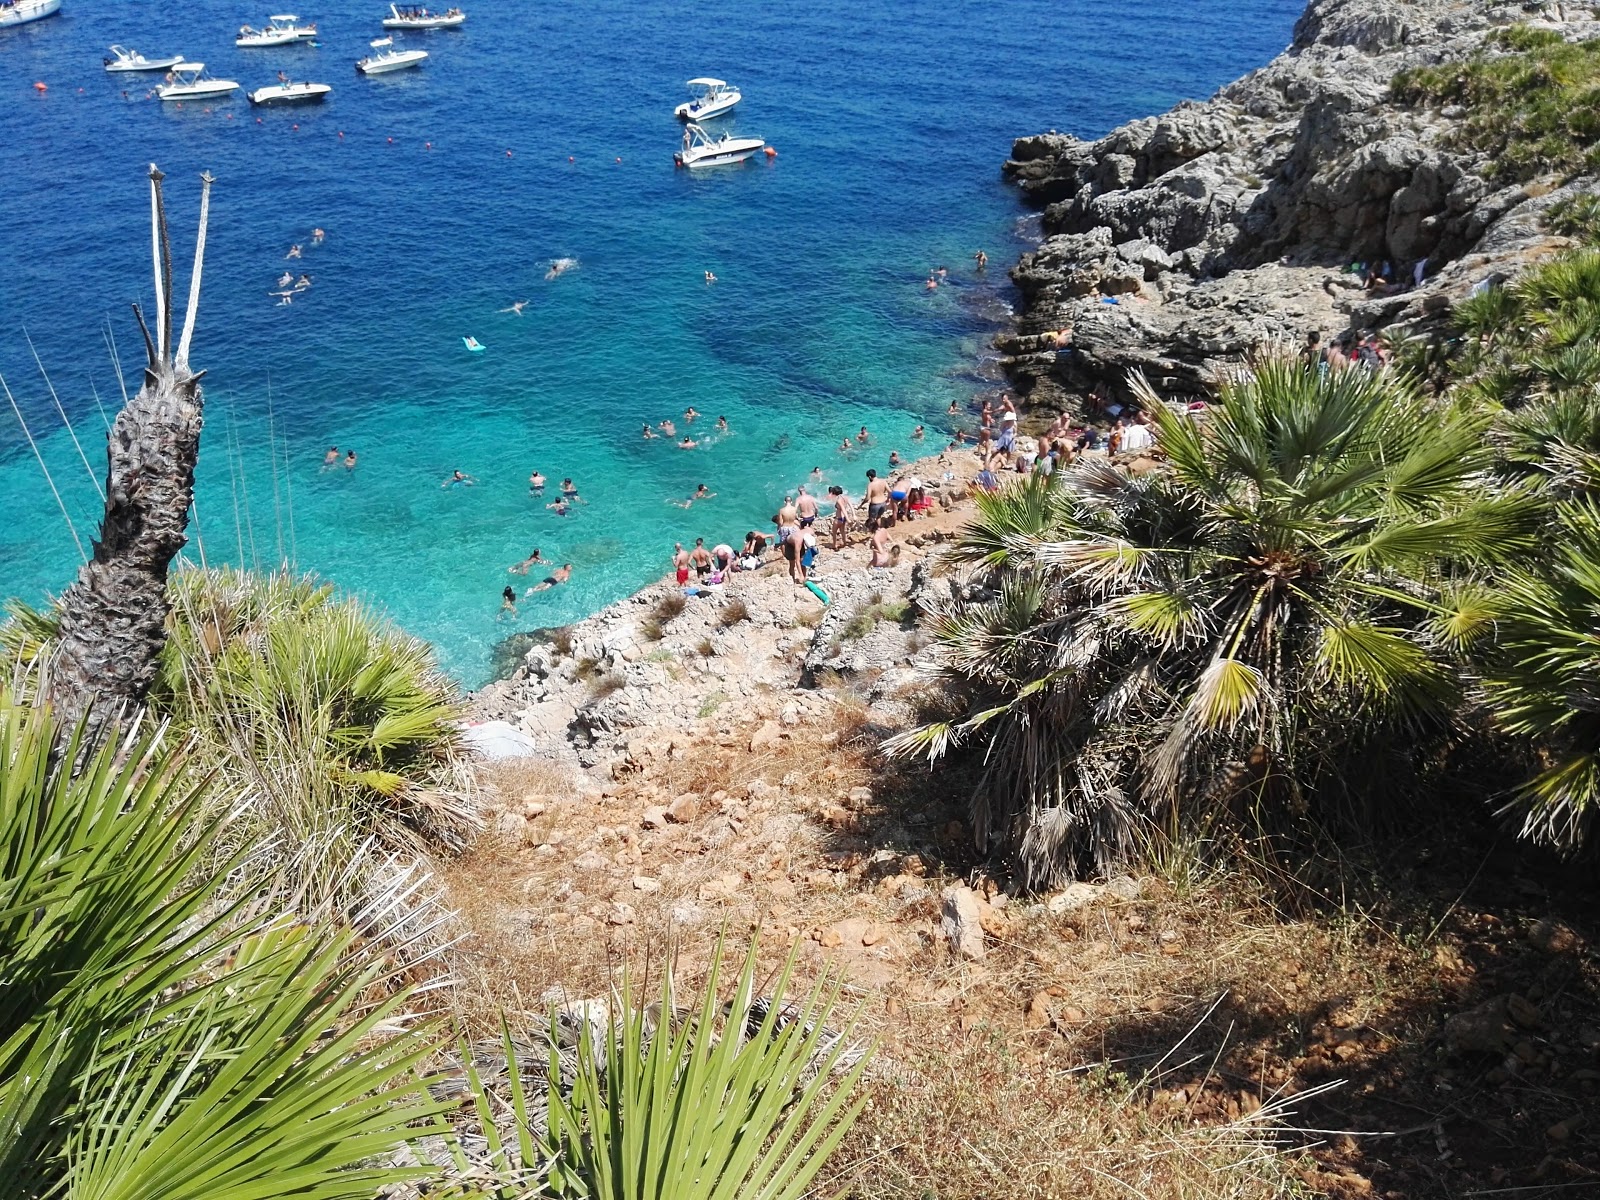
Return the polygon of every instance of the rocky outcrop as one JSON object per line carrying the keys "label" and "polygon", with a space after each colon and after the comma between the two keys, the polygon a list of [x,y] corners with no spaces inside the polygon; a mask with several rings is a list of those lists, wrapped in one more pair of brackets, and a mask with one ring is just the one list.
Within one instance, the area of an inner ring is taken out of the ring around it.
{"label": "rocky outcrop", "polygon": [[[1574,41],[1600,35],[1593,10],[1556,5],[1505,6],[1462,0],[1313,0],[1295,27],[1293,42],[1282,55],[1203,102],[1184,102],[1165,114],[1130,122],[1093,142],[1054,132],[1018,139],[1004,170],[1043,211],[1044,241],[1012,271],[1025,303],[1016,333],[997,342],[1014,383],[1047,404],[1098,384],[1118,386],[1132,369],[1169,391],[1202,391],[1222,365],[1269,341],[1439,315],[1485,270],[1485,257],[1535,254],[1552,242],[1536,220],[1556,180],[1504,187],[1491,182],[1487,163],[1450,142],[1453,114],[1396,102],[1389,86],[1399,70],[1496,52],[1486,41],[1497,27],[1535,20]],[[1389,279],[1410,282],[1423,263],[1422,287],[1372,296],[1347,268],[1355,262],[1389,264]]]}

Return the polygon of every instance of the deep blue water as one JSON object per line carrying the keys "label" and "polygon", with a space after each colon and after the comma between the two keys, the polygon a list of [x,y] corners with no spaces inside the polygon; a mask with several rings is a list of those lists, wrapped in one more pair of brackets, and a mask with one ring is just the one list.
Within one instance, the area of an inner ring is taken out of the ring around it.
{"label": "deep blue water", "polygon": [[[1211,90],[1281,50],[1299,8],[1296,0],[893,2],[687,6],[656,0],[468,0],[465,30],[406,36],[432,54],[420,70],[367,80],[352,69],[387,6],[379,0],[320,0],[301,14],[322,28],[320,45],[238,51],[234,29],[267,16],[239,0],[67,0],[61,16],[0,34],[0,274],[5,306],[0,362],[86,545],[100,504],[23,338],[30,334],[96,472],[103,471],[103,417],[120,395],[103,334],[109,316],[131,388],[143,353],[126,303],[151,293],[145,164],[164,168],[184,293],[201,170],[217,176],[194,364],[209,371],[197,508],[206,558],[269,566],[288,558],[364,595],[439,648],[444,663],[469,685],[485,677],[491,645],[514,629],[571,621],[658,576],[676,539],[736,540],[814,465],[853,486],[920,422],[940,430],[948,403],[987,386],[979,357],[1004,305],[1024,210],[998,173],[1014,136],[1054,127],[1088,136]],[[70,533],[7,405],[0,409],[0,593],[37,600],[69,583],[78,560]],[[152,54],[180,52],[253,89],[281,70],[335,86],[320,109],[256,112],[244,100],[174,108],[145,96],[158,77],[105,75],[100,60],[112,41]],[[766,137],[779,156],[704,173],[673,169],[683,79],[707,73],[734,80],[747,97],[727,126]],[[533,548],[576,567],[571,586],[525,600],[515,622],[497,618],[507,567]],[[639,428],[692,405],[733,432],[691,451],[639,437]],[[284,268],[311,273],[314,286],[287,308],[267,294]],[[543,507],[570,474],[587,502],[563,519]],[[877,435],[873,450],[846,458],[835,447],[863,423]],[[320,469],[328,445],[359,451],[355,471]],[[552,479],[546,502],[529,498],[526,479],[535,467]],[[718,496],[687,510],[673,505],[704,480]],[[455,468],[478,477],[476,488],[440,488]],[[951,281],[930,295],[921,282],[942,263]],[[581,266],[547,282],[548,263],[563,256]],[[991,257],[986,278],[969,258],[981,246]],[[528,299],[522,317],[495,311]],[[470,355],[463,334],[489,346]]]}

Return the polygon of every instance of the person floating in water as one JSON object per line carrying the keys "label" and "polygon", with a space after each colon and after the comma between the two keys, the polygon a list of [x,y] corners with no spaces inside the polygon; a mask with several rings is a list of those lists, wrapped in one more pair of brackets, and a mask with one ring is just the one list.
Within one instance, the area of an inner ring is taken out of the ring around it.
{"label": "person floating in water", "polygon": [[307,289],[312,285],[312,280],[308,273],[302,273],[296,281],[294,286],[296,291]]}
{"label": "person floating in water", "polygon": [[853,449],[851,440],[848,436],[843,439],[839,448],[839,453],[848,453]]}
{"label": "person floating in water", "polygon": [[939,285],[937,280],[931,273],[925,282],[924,287],[924,291],[931,291],[936,290]]}
{"label": "person floating in water", "polygon": [[682,501],[675,502],[678,506],[687,509],[696,501],[709,499],[714,497],[716,493],[710,492],[706,484],[700,483],[692,496]]}
{"label": "person floating in water", "polygon": [[669,419],[665,419],[658,423],[657,428],[665,435],[670,437],[675,436],[675,424]]}
{"label": "person floating in water", "polygon": [[687,450],[696,448],[699,444],[687,435],[677,442],[677,448]]}
{"label": "person floating in water", "polygon": [[543,582],[528,589],[527,594],[548,590],[560,585],[567,583],[570,578],[572,570],[572,564],[566,563],[552,572]]}
{"label": "person floating in water", "polygon": [[311,241],[315,245],[320,245],[326,237],[325,232],[322,228],[318,227],[313,229]]}
{"label": "person floating in water", "polygon": [[977,269],[981,271],[985,269],[988,260],[985,252],[980,248],[972,256],[976,263]]}
{"label": "person floating in water", "polygon": [[277,287],[281,289],[289,287],[294,281],[294,277],[293,273],[289,271],[285,271],[277,280]]}
{"label": "person floating in water", "polygon": [[535,565],[546,565],[541,556],[540,548],[535,547],[527,558],[508,568],[508,572],[526,575],[531,567]]}
{"label": "person floating in water", "polygon": [[347,470],[353,470],[357,463],[357,453],[352,449],[348,451],[344,461],[344,465]]}
{"label": "person floating in water", "polygon": [[333,446],[329,448],[324,457],[323,464],[324,470],[337,464],[340,458],[340,452],[338,446]]}
{"label": "person floating in water", "polygon": [[947,277],[947,268],[941,264],[937,269],[937,277],[942,283]]}
{"label": "person floating in water", "polygon": [[562,517],[569,516],[570,506],[566,500],[562,498],[546,505],[547,510],[553,510],[557,516]]}
{"label": "person floating in water", "polygon": [[473,486],[478,482],[475,477],[456,470],[442,483],[441,487],[446,489],[456,486]]}
{"label": "person floating in water", "polygon": [[299,259],[302,255],[302,248],[300,244],[292,244],[285,257],[289,259]]}
{"label": "person floating in water", "polygon": [[523,315],[523,309],[529,303],[528,299],[514,302],[508,307],[498,310],[499,313],[512,313],[519,316]]}
{"label": "person floating in water", "polygon": [[717,278],[713,272],[707,269],[704,273],[705,282],[708,284],[713,284],[717,282]]}
{"label": "person floating in water", "polygon": [[729,431],[729,426],[725,416],[719,416],[716,423],[716,429],[720,432],[725,433]]}
{"label": "person floating in water", "polygon": [[857,443],[865,444],[870,441],[870,435],[867,427],[863,425],[856,436]]}
{"label": "person floating in water", "polygon": [[901,459],[897,450],[892,450],[889,457],[888,463],[891,468],[897,467],[901,465]]}
{"label": "person floating in water", "polygon": [[546,477],[541,474],[537,469],[529,476],[529,483],[530,493],[536,496],[542,496],[546,483]]}
{"label": "person floating in water", "polygon": [[919,441],[924,439],[925,435],[925,429],[923,425],[919,424],[914,430],[911,435],[912,439]]}
{"label": "person floating in water", "polygon": [[951,415],[956,415],[959,411],[957,399],[952,399],[947,409],[947,413]]}
{"label": "person floating in water", "polygon": [[513,588],[508,585],[503,588],[502,596],[501,615],[508,613],[515,615],[517,611],[516,606],[517,597]]}
{"label": "person floating in water", "polygon": [[646,440],[654,439],[658,436],[647,422],[642,426],[642,438]]}
{"label": "person floating in water", "polygon": [[685,423],[692,423],[700,414],[692,405],[685,410],[684,414]]}
{"label": "person floating in water", "polygon": [[578,265],[578,259],[570,257],[565,257],[552,260],[550,267],[545,276],[546,280],[554,280],[567,271],[574,268]]}
{"label": "person floating in water", "polygon": [[576,503],[581,502],[578,490],[572,479],[569,477],[563,479],[561,486],[562,496],[568,503]]}

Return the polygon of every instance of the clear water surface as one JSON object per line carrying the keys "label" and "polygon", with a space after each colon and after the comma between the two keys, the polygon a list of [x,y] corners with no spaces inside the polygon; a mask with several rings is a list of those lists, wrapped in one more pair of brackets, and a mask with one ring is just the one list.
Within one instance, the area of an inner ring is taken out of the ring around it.
{"label": "clear water surface", "polygon": [[[271,566],[287,558],[365,596],[439,648],[444,664],[469,686],[487,677],[492,646],[515,629],[573,621],[661,574],[675,539],[736,540],[812,469],[854,487],[920,424],[943,429],[947,405],[987,386],[984,346],[1008,299],[1005,271],[1021,247],[1022,207],[998,174],[1012,137],[1053,127],[1087,135],[1211,90],[1281,50],[1298,9],[1297,0],[1200,0],[1131,4],[1100,0],[790,3],[762,0],[696,9],[659,0],[468,0],[465,30],[404,36],[432,55],[421,69],[369,80],[352,69],[386,8],[380,0],[300,0],[322,31],[317,46],[236,50],[235,28],[267,16],[239,0],[66,0],[64,15],[0,34],[1,366],[86,545],[101,503],[32,359],[30,336],[96,473],[103,472],[103,418],[120,394],[104,336],[109,318],[130,388],[143,352],[126,303],[151,293],[144,166],[165,169],[184,288],[202,169],[217,176],[194,364],[208,370],[197,524],[207,559]],[[79,558],[66,524],[8,406],[0,407],[0,592],[36,601],[68,584]],[[253,89],[281,71],[334,85],[330,101],[317,109],[257,111],[244,101],[168,106],[146,95],[158,76],[106,75],[100,60],[113,41],[149,54],[180,52]],[[778,157],[701,173],[673,169],[683,79],[709,73],[735,81],[748,97],[724,126],[767,138]],[[575,568],[571,585],[524,600],[515,620],[498,613],[509,566],[534,548]],[[688,451],[639,428],[692,406],[732,428]],[[284,269],[312,274],[312,289],[284,308],[269,294]],[[544,507],[569,475],[585,500],[566,518]],[[865,423],[876,436],[870,451],[842,456],[838,442]],[[321,468],[330,445],[358,450],[356,470]],[[544,500],[528,494],[535,467],[552,480]],[[922,281],[943,263],[950,283],[929,294]],[[456,468],[477,477],[475,487],[440,487]],[[547,281],[550,261],[569,256],[578,268]],[[679,508],[700,481],[717,497]],[[980,247],[991,256],[986,276],[970,260]]]}

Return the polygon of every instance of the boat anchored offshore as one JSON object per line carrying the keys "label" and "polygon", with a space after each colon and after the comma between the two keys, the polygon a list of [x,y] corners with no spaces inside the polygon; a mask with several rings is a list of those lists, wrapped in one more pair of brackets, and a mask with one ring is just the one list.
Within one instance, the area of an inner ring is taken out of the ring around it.
{"label": "boat anchored offshore", "polygon": [[758,137],[736,137],[730,133],[724,133],[720,138],[712,139],[703,128],[691,121],[685,128],[682,149],[673,156],[678,165],[693,168],[726,165],[741,162],[766,146],[765,140]]}
{"label": "boat anchored offshore", "polygon": [[55,14],[60,8],[61,0],[0,0],[0,27],[23,24]]}
{"label": "boat anchored offshore", "polygon": [[425,7],[412,5],[402,6],[391,3],[391,16],[383,19],[382,26],[387,29],[427,30],[460,27],[466,19],[466,14],[458,7],[452,7],[441,13],[430,10]]}
{"label": "boat anchored offshore", "polygon": [[318,36],[315,24],[299,25],[297,16],[289,14],[271,16],[267,25],[259,30],[248,25],[242,26],[236,38],[236,46],[243,48],[263,48],[313,40]]}
{"label": "boat anchored offshore", "polygon": [[106,72],[132,72],[165,71],[178,65],[184,60],[182,55],[147,57],[134,50],[126,49],[119,45],[109,46],[110,56],[104,59]]}
{"label": "boat anchored offshore", "polygon": [[205,64],[196,62],[182,62],[175,64],[167,76],[164,84],[157,87],[157,95],[163,101],[179,101],[215,98],[227,95],[239,89],[239,83],[231,80],[219,80],[205,76]]}
{"label": "boat anchored offshore", "polygon": [[416,66],[428,57],[428,52],[420,50],[401,50],[394,48],[393,38],[380,38],[369,43],[374,53],[356,62],[357,70],[368,75],[385,73]]}
{"label": "boat anchored offshore", "polygon": [[281,72],[278,83],[257,89],[248,93],[248,99],[255,106],[282,106],[321,102],[332,90],[330,84],[292,81]]}
{"label": "boat anchored offshore", "polygon": [[725,114],[743,99],[740,91],[725,81],[707,77],[688,80],[687,85],[691,90],[692,99],[676,107],[674,111],[679,120],[698,121]]}

